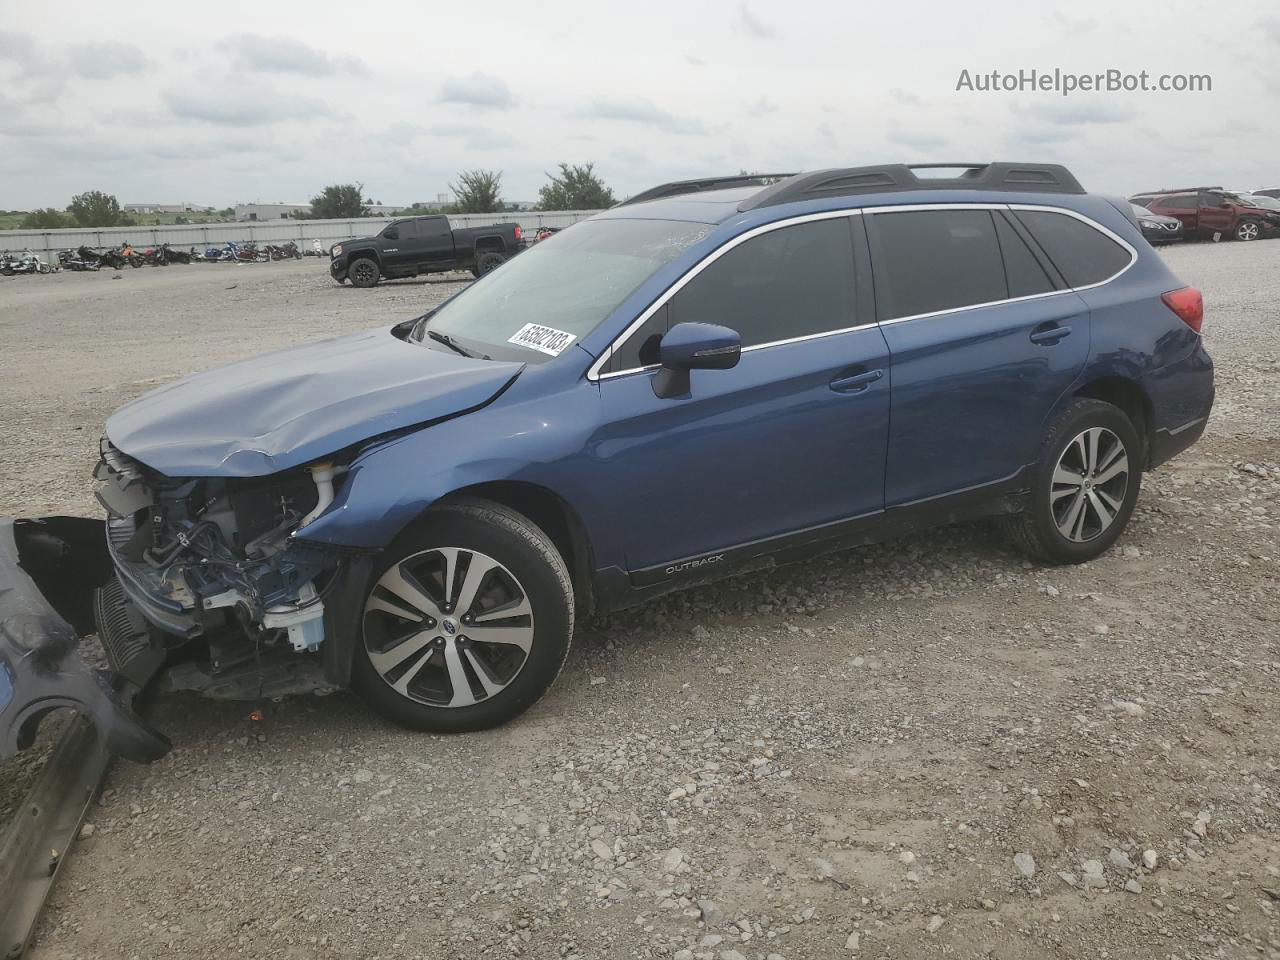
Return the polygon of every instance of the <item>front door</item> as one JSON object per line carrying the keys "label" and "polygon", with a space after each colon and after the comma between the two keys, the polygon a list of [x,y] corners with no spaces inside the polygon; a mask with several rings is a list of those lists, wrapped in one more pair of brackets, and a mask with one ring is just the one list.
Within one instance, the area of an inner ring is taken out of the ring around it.
{"label": "front door", "polygon": [[1201,232],[1207,236],[1220,235],[1221,239],[1231,238],[1237,215],[1234,205],[1228,203],[1222,193],[1202,192],[1199,195],[1197,217]]}
{"label": "front door", "polygon": [[[607,486],[619,508],[618,530],[625,544],[626,564],[638,583],[692,572],[736,547],[768,553],[760,542],[788,535],[821,536],[820,527],[859,517],[877,518],[883,508],[883,478],[889,407],[888,351],[878,325],[856,309],[850,218],[843,215],[778,228],[738,243],[696,275],[620,347],[600,383],[604,421],[591,446],[601,468],[598,482]],[[735,369],[693,371],[689,395],[667,399],[656,397],[653,387],[658,342],[667,329],[681,322],[715,323],[738,330],[745,351]]]}
{"label": "front door", "polygon": [[393,272],[406,270],[413,267],[418,236],[414,221],[407,220],[391,224],[384,230],[382,252],[384,267]]}

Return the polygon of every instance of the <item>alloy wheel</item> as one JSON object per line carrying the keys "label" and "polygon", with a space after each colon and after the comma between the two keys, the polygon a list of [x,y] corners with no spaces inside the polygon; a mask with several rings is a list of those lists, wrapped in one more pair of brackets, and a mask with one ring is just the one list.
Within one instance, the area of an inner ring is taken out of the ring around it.
{"label": "alloy wheel", "polygon": [[1092,427],[1081,432],[1069,443],[1060,457],[1053,474],[1050,495],[1050,506],[1054,522],[1062,536],[1073,542],[1082,543],[1095,539],[1109,528],[1121,511],[1129,484],[1129,467],[1127,450],[1118,436],[1106,427]]}
{"label": "alloy wheel", "polygon": [[1243,223],[1237,229],[1237,238],[1242,241],[1248,241],[1255,240],[1259,234],[1259,228],[1257,224],[1253,223]]}
{"label": "alloy wheel", "polygon": [[352,269],[353,279],[363,283],[369,283],[376,279],[376,270],[372,263],[366,259],[360,259]]}
{"label": "alloy wheel", "polygon": [[534,639],[534,614],[527,593],[514,575],[498,561],[475,550],[442,546],[411,555],[392,565],[376,582],[366,601],[363,619],[364,647],[372,665],[383,681],[401,696],[435,707],[467,707],[494,697],[511,684],[526,664]]}

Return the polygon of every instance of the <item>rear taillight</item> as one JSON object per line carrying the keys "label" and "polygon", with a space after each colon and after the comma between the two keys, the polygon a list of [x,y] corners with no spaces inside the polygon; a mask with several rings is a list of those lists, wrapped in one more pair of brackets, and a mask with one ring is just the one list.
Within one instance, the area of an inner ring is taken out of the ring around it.
{"label": "rear taillight", "polygon": [[1167,292],[1162,295],[1162,301],[1192,329],[1197,332],[1201,331],[1203,316],[1203,301],[1201,293],[1198,289],[1191,287],[1186,287]]}
{"label": "rear taillight", "polygon": [[519,224],[516,224],[515,227],[514,234],[516,241],[520,241],[522,238],[522,230]]}

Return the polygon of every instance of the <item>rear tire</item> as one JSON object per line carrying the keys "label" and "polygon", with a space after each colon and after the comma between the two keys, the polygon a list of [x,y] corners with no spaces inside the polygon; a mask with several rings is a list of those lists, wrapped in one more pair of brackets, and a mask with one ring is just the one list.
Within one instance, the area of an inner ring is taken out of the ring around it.
{"label": "rear tire", "polygon": [[482,253],[477,257],[473,273],[477,277],[482,276],[496,269],[506,262],[506,257],[501,254],[491,251]]}
{"label": "rear tire", "polygon": [[433,508],[405,531],[381,555],[366,586],[352,672],[352,687],[376,710],[403,726],[419,730],[451,734],[486,729],[510,721],[537,702],[558,676],[570,648],[574,622],[574,595],[566,564],[546,534],[522,515],[489,501],[462,499]]}
{"label": "rear tire", "polygon": [[376,285],[380,278],[380,271],[377,263],[370,258],[363,257],[351,262],[348,268],[347,275],[353,286],[363,288],[370,288]]}
{"label": "rear tire", "polygon": [[1055,564],[1073,564],[1091,561],[1111,547],[1123,532],[1133,512],[1140,489],[1146,447],[1129,417],[1118,407],[1099,400],[1080,398],[1070,401],[1050,424],[1031,475],[1031,494],[1025,511],[1004,521],[1007,533],[1015,546],[1031,556]]}

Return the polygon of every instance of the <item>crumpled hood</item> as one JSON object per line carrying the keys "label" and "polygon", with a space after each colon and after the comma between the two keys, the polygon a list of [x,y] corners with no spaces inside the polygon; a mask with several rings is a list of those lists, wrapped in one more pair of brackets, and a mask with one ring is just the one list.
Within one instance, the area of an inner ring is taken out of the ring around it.
{"label": "crumpled hood", "polygon": [[361,441],[394,430],[454,416],[487,403],[519,374],[524,364],[474,359],[402,341],[387,328],[290,348],[187,377],[149,393],[120,408],[107,420],[106,435],[118,449],[165,475],[176,477],[221,476],[264,476],[307,463]]}

